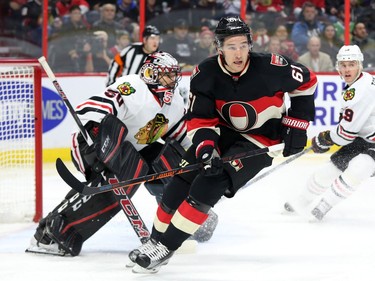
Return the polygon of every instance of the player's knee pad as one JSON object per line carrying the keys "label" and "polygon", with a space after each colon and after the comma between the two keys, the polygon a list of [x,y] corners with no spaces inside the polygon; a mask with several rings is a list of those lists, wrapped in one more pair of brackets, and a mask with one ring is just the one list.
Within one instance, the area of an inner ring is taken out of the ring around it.
{"label": "player's knee pad", "polygon": [[360,183],[373,175],[375,171],[375,162],[373,158],[369,155],[367,154],[359,154],[350,161],[348,166],[346,170],[342,173],[342,177],[343,179],[348,185],[353,187],[359,185]]}

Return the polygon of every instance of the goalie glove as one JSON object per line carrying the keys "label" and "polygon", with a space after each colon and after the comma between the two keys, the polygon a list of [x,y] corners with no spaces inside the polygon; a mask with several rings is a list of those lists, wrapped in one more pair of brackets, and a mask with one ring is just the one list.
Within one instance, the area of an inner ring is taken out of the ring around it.
{"label": "goalie glove", "polygon": [[282,123],[281,137],[285,144],[283,152],[283,156],[286,157],[298,153],[302,151],[306,145],[307,141],[307,133],[306,131],[309,125],[308,121],[301,119],[294,118],[290,116],[284,116],[281,123]]}
{"label": "goalie glove", "polygon": [[204,166],[202,170],[201,169],[201,174],[207,176],[215,176],[221,174],[223,170],[223,162],[217,150],[216,150],[214,141],[210,140],[206,140],[204,141],[203,141],[199,144],[198,145],[196,149],[196,159],[200,162],[204,163]]}
{"label": "goalie glove", "polygon": [[313,137],[312,142],[312,149],[314,152],[315,153],[323,153],[327,152],[334,143],[331,138],[330,136],[330,132],[329,130],[318,133],[320,134],[317,135],[319,136]]}

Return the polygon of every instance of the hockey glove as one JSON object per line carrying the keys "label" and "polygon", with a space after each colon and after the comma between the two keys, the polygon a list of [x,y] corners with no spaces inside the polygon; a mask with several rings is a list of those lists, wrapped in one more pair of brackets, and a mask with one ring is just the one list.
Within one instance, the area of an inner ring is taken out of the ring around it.
{"label": "hockey glove", "polygon": [[306,131],[309,125],[308,121],[301,119],[294,118],[289,116],[284,116],[282,120],[282,126],[281,135],[283,142],[284,140],[285,146],[283,152],[283,156],[286,157],[298,153],[302,151],[306,145],[307,141],[307,133]]}
{"label": "hockey glove", "polygon": [[330,136],[330,132],[329,130],[318,133],[320,134],[317,135],[319,136],[313,137],[312,142],[312,149],[314,152],[315,153],[323,153],[327,152],[334,143],[331,138]]}
{"label": "hockey glove", "polygon": [[215,148],[215,146],[214,142],[210,140],[207,140],[202,142],[197,146],[196,151],[196,157],[198,161],[204,163],[203,169],[201,170],[201,174],[207,176],[215,176],[221,174],[223,170],[223,162],[218,152]]}

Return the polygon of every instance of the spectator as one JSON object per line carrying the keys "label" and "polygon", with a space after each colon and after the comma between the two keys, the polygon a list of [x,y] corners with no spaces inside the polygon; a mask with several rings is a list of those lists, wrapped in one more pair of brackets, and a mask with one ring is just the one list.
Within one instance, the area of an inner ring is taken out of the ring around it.
{"label": "spectator", "polygon": [[[334,24],[333,24],[335,28],[336,32],[336,37],[343,42],[344,42],[345,22],[345,9],[344,5],[341,5],[338,10],[336,23],[335,21]],[[352,32],[354,26],[354,22],[352,21],[350,21],[350,32]]]}
{"label": "spectator", "polygon": [[308,51],[299,57],[298,62],[313,70],[315,72],[329,72],[334,70],[333,63],[329,55],[320,51],[321,43],[321,41],[319,37],[313,36],[309,38],[309,39],[307,47]]}
{"label": "spectator", "polygon": [[[224,0],[223,3],[224,12],[225,16],[236,16],[240,15],[241,6],[242,2],[241,0]],[[247,2],[249,1],[246,1],[246,5],[247,7]]]}
{"label": "spectator", "polygon": [[276,36],[271,36],[268,44],[265,49],[265,50],[267,53],[271,53],[280,54],[281,47],[281,43],[279,38]]}
{"label": "spectator", "polygon": [[224,12],[222,4],[215,0],[199,0],[201,1],[197,1],[196,7],[194,8],[193,13],[193,19],[192,23],[195,29],[196,26],[199,31],[199,27],[204,26],[205,26],[211,29],[215,28],[219,19],[220,19]]}
{"label": "spectator", "polygon": [[90,26],[84,21],[80,6],[72,6],[69,12],[68,21],[64,22],[61,28],[51,40],[49,46],[49,60],[53,68],[58,72],[90,72],[94,71],[91,41]]}
{"label": "spectator", "polygon": [[255,12],[257,13],[257,19],[260,20],[265,23],[268,28],[268,30],[274,31],[275,27],[275,23],[277,22],[279,18],[286,18],[287,16],[284,11],[284,7],[283,2],[282,0],[252,0],[251,3]]}
{"label": "spectator", "polygon": [[148,22],[156,17],[158,17],[162,15],[163,14],[163,10],[161,5],[158,5],[156,0],[147,0],[146,3],[146,9],[145,16],[146,22]]}
{"label": "spectator", "polygon": [[303,6],[302,11],[302,16],[300,20],[294,23],[292,30],[291,37],[292,40],[295,44],[297,53],[302,54],[308,50],[306,48],[309,38],[313,36],[320,36],[323,30],[324,26],[322,22],[317,19],[318,12],[314,4],[310,2],[306,2]]}
{"label": "spectator", "polygon": [[255,25],[254,26],[253,45],[254,51],[259,52],[260,52],[264,51],[269,42],[269,39],[268,30],[265,24],[261,21],[257,21]]}
{"label": "spectator", "polygon": [[296,50],[294,42],[289,39],[289,35],[287,27],[284,25],[279,25],[276,29],[274,35],[279,38],[281,45],[280,52],[279,54],[286,56],[290,58],[295,61],[297,61],[299,57],[299,55]]}
{"label": "spectator", "polygon": [[128,23],[137,22],[135,23],[139,22],[139,10],[138,6],[137,1],[133,0],[118,0],[117,3],[117,10],[118,8],[117,15],[117,19],[119,19],[123,20]]}
{"label": "spectator", "polygon": [[116,34],[117,30],[123,30],[124,26],[117,22],[116,22],[115,18],[116,12],[116,7],[114,4],[108,3],[104,3],[100,8],[100,19],[97,21],[93,23],[92,27],[94,31],[104,31],[107,33],[108,37],[108,46],[112,46],[116,44]]}
{"label": "spectator", "polygon": [[302,12],[304,8],[303,8],[306,3],[308,3],[315,6],[317,10],[319,16],[324,16],[325,14],[326,7],[325,0],[294,0],[293,3],[293,12],[296,19],[300,19],[303,14]]}
{"label": "spectator", "polygon": [[375,40],[369,37],[365,24],[361,22],[357,22],[354,26],[352,33],[352,43],[353,45],[357,45],[361,50],[364,56],[364,61],[365,63],[364,68],[371,68],[375,66]]}
{"label": "spectator", "polygon": [[324,28],[321,37],[321,51],[328,54],[333,62],[336,62],[336,56],[339,50],[343,44],[343,42],[336,37],[336,31],[333,25],[334,24],[326,24]]}
{"label": "spectator", "polygon": [[61,18],[69,14],[71,7],[75,6],[79,6],[81,10],[81,13],[84,14],[88,11],[90,7],[87,1],[85,0],[60,0],[56,2],[55,7],[54,15],[55,17],[57,16]]}
{"label": "spectator", "polygon": [[174,57],[175,57],[180,64],[184,71],[188,71],[192,70],[192,66],[195,64],[194,59],[194,43],[193,39],[189,36],[189,32],[187,22],[183,19],[177,20],[173,29],[173,33],[167,35],[163,40],[160,49],[169,53]]}
{"label": "spectator", "polygon": [[116,43],[115,45],[110,47],[109,50],[111,54],[111,58],[113,58],[118,54],[126,47],[130,45],[131,41],[129,33],[126,31],[120,31],[120,30],[116,32]]}
{"label": "spectator", "polygon": [[194,57],[195,63],[196,64],[200,62],[204,59],[214,55],[217,53],[213,44],[214,37],[214,33],[206,27],[203,27],[198,40],[195,45],[195,53]]}

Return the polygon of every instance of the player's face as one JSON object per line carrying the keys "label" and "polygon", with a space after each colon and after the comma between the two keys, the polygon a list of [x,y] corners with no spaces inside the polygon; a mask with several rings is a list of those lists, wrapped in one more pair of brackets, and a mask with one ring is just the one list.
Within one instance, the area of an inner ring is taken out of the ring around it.
{"label": "player's face", "polygon": [[170,89],[174,89],[177,85],[177,84],[180,79],[180,73],[178,73],[172,71],[172,72],[159,73],[159,81],[161,85],[165,87]]}
{"label": "player's face", "polygon": [[223,46],[220,48],[219,52],[221,52],[225,59],[226,65],[227,70],[233,73],[241,72],[244,68],[248,60],[250,47],[246,35],[236,36],[230,37],[224,40]]}
{"label": "player's face", "polygon": [[345,82],[350,85],[356,80],[359,74],[360,69],[359,62],[357,61],[341,61],[339,62],[338,63],[338,71],[340,75]]}
{"label": "player's face", "polygon": [[151,53],[155,52],[159,48],[160,40],[160,36],[156,35],[152,35],[144,39],[144,49],[146,53]]}

